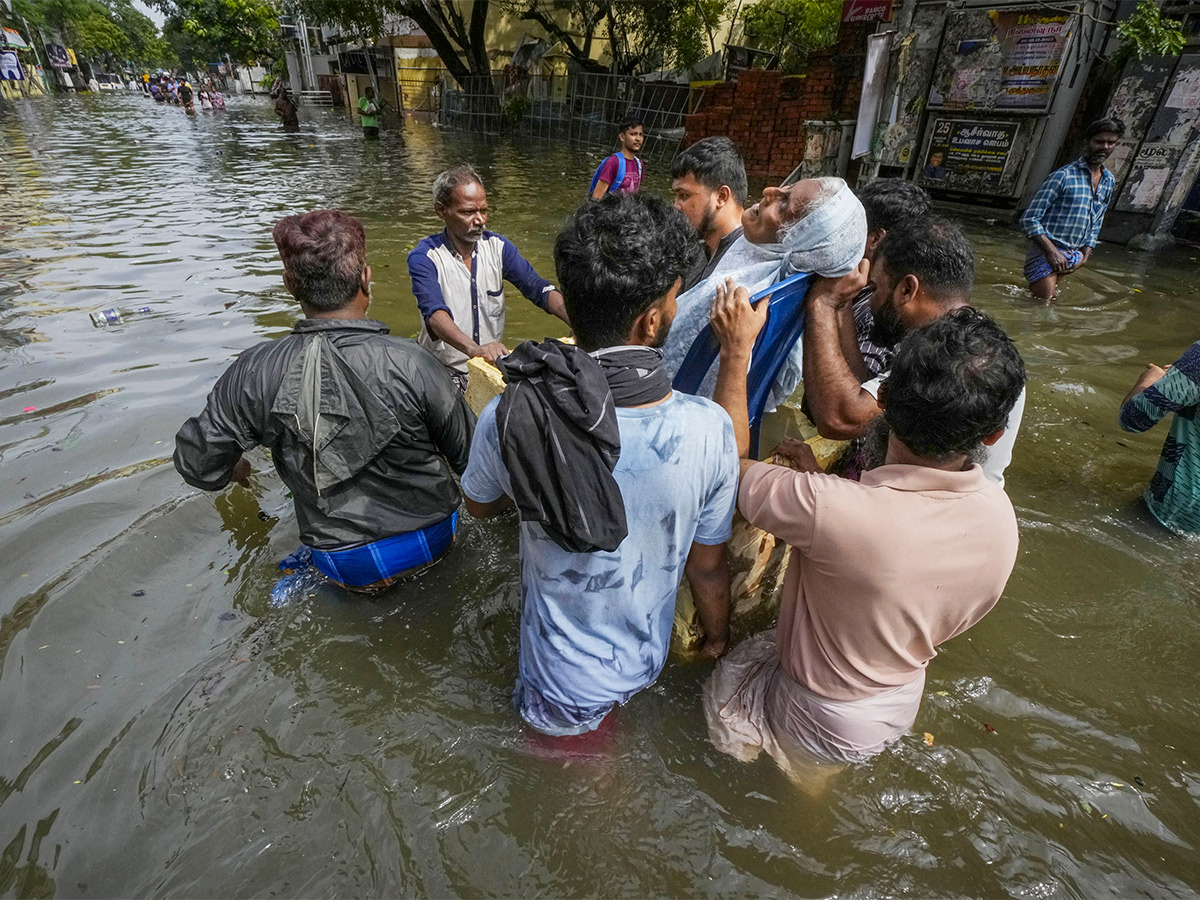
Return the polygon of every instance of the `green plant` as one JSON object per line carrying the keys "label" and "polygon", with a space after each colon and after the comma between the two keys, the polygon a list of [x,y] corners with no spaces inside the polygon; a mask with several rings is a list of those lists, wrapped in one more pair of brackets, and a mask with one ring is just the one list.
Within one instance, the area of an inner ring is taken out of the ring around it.
{"label": "green plant", "polygon": [[780,68],[786,74],[798,74],[804,71],[809,53],[832,45],[836,39],[843,5],[837,0],[761,0],[746,9],[743,15],[747,42],[759,49],[777,53],[780,58]]}
{"label": "green plant", "polygon": [[1139,59],[1153,55],[1169,56],[1181,53],[1185,41],[1180,22],[1162,19],[1160,8],[1151,0],[1140,0],[1131,16],[1117,25],[1117,33],[1123,43],[1122,49],[1126,55],[1136,54]]}
{"label": "green plant", "polygon": [[513,93],[504,102],[501,109],[501,117],[505,124],[511,126],[515,125],[521,121],[530,104],[529,97],[523,93]]}

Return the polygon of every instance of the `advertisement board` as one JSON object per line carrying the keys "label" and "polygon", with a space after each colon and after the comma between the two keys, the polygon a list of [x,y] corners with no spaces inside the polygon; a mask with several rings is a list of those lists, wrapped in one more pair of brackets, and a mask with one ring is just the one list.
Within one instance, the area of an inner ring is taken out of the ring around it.
{"label": "advertisement board", "polygon": [[66,50],[62,45],[54,43],[46,43],[45,48],[47,57],[51,66],[55,68],[66,69],[72,67]]}
{"label": "advertisement board", "polygon": [[1000,89],[996,104],[1000,108],[1045,109],[1049,105],[1069,35],[1069,16],[1010,11],[991,11],[990,15],[994,23],[996,38],[1000,46],[1002,63]]}
{"label": "advertisement board", "polygon": [[943,46],[930,87],[927,105],[931,108],[992,110],[1045,110],[1051,105],[1074,19],[1070,14],[994,9],[956,11],[948,16]]}
{"label": "advertisement board", "polygon": [[857,23],[877,21],[891,21],[892,0],[844,0],[841,21],[845,23]]}
{"label": "advertisement board", "polygon": [[925,156],[917,170],[918,181],[928,187],[999,194],[1004,193],[1020,125],[1015,122],[964,120],[936,118],[931,121]]}

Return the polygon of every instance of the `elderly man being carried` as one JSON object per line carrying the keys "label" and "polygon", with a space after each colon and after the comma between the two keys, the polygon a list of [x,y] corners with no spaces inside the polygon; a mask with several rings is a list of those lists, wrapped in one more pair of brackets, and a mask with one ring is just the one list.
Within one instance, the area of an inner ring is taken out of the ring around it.
{"label": "elderly man being carried", "polygon": [[[754,293],[796,273],[806,272],[836,278],[852,272],[863,256],[867,230],[864,208],[841,178],[802,179],[790,185],[765,188],[760,201],[746,209],[742,217],[743,232],[721,258],[710,274],[678,298],[678,313],[664,348],[664,365],[673,378],[679,374],[695,340],[707,324],[716,290],[729,278]],[[800,381],[803,347],[798,339],[776,377],[768,409],[787,399]],[[712,398],[716,382],[715,353],[695,393]]]}

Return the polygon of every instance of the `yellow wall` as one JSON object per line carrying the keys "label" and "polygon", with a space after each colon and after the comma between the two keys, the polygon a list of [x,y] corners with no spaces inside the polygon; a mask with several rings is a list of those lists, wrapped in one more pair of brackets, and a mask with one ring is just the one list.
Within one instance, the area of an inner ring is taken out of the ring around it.
{"label": "yellow wall", "polygon": [[[550,57],[560,56],[565,59],[565,52],[555,39],[547,34],[540,24],[531,20],[522,20],[505,12],[498,4],[491,3],[486,34],[486,45],[493,54],[493,68],[502,68],[510,59],[522,35],[546,39],[551,43]],[[591,57],[606,64],[610,61],[608,38],[598,36],[592,42]],[[556,23],[571,31],[578,44],[582,45],[582,36],[575,33],[576,29],[571,25],[568,10],[556,8],[553,12]],[[730,21],[723,21],[715,33],[716,51],[722,50],[725,43],[730,40]],[[758,0],[744,0],[735,28],[734,41],[741,38],[742,28],[741,12]],[[466,20],[472,6],[471,0],[456,0]],[[606,35],[606,26],[602,24],[598,29],[599,34]],[[565,62],[561,62],[562,72],[566,73]]]}

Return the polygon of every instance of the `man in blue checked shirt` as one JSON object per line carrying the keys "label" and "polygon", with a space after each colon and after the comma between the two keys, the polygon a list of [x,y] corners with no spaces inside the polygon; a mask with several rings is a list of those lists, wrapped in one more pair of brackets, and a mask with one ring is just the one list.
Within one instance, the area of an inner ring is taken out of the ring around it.
{"label": "man in blue checked shirt", "polygon": [[460,390],[466,392],[468,358],[479,357],[492,364],[510,351],[502,342],[505,320],[504,281],[512,282],[528,300],[569,325],[562,295],[550,282],[541,277],[506,238],[485,230],[489,211],[485,189],[476,171],[467,164],[442,172],[434,182],[435,213],[445,222],[445,230],[422,240],[407,257],[413,290],[424,322],[417,340],[439,358]]}
{"label": "man in blue checked shirt", "polygon": [[1037,299],[1048,300],[1054,296],[1060,278],[1087,263],[1097,242],[1103,219],[1115,188],[1115,176],[1103,165],[1126,130],[1123,122],[1115,118],[1102,118],[1089,125],[1086,132],[1087,144],[1085,154],[1075,161],[1052,172],[1043,183],[1019,220],[1031,243],[1023,270],[1032,293]]}

